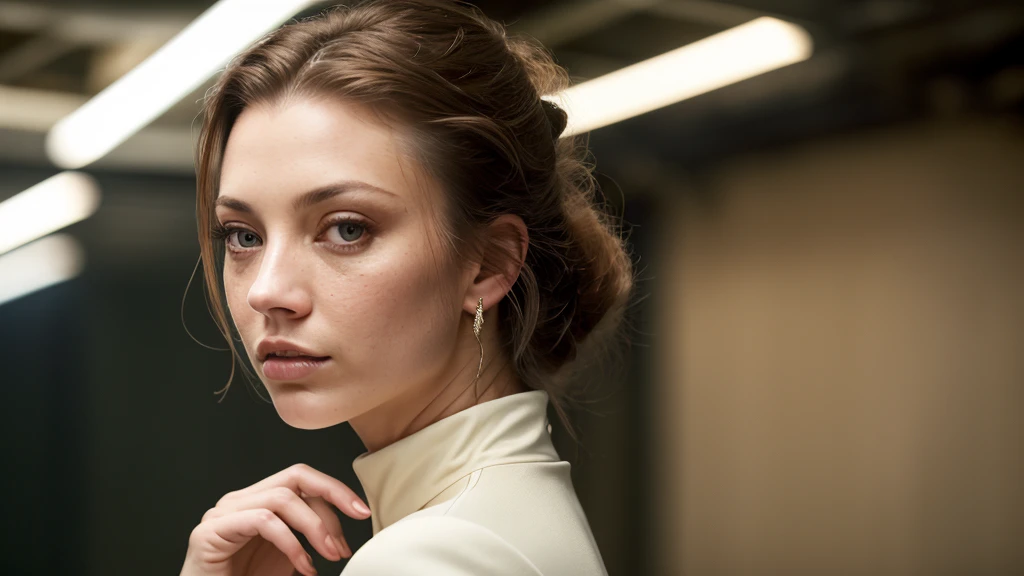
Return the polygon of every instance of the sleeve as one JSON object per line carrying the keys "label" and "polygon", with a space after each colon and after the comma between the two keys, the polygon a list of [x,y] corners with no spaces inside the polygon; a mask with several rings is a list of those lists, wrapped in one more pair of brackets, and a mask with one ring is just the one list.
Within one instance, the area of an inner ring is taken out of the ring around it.
{"label": "sleeve", "polygon": [[381,531],[360,548],[351,558],[342,572],[342,576],[418,575],[431,576],[542,576],[540,571],[520,552],[491,530],[467,520],[441,516],[430,516],[421,518],[410,518],[396,523]]}

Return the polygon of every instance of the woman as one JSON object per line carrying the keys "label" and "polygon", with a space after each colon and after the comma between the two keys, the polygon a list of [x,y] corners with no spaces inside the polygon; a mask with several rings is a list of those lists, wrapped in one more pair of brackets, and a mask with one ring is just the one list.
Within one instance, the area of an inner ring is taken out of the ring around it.
{"label": "woman", "polygon": [[[613,340],[594,333],[614,334],[633,285],[633,271],[621,238],[594,203],[595,181],[572,139],[559,140],[567,115],[538,97],[567,87],[568,75],[541,46],[506,36],[504,27],[468,5],[438,0],[367,2],[287,25],[266,37],[231,62],[207,97],[198,150],[198,219],[207,290],[225,293],[210,304],[235,355],[229,316],[280,417],[295,428],[317,429],[348,421],[369,450],[353,462],[369,505],[339,481],[301,463],[223,497],[192,532],[182,575],[316,573],[293,528],[320,554],[335,561],[351,557],[343,574],[600,574],[606,571],[571,482],[568,462],[560,461],[551,441],[546,409],[550,401],[564,422],[570,370],[581,343]],[[371,519],[374,536],[353,556],[332,506],[354,519]]]}

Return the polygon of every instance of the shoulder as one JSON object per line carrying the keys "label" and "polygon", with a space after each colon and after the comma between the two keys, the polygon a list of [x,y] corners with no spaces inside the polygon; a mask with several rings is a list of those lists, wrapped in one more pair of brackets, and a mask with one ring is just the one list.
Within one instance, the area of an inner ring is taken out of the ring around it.
{"label": "shoulder", "polygon": [[498,576],[525,575],[540,576],[540,572],[522,553],[492,531],[476,523],[459,518],[440,516],[425,516],[404,519],[382,530],[365,544],[352,556],[343,572],[343,576],[356,576],[384,574],[424,574],[444,576],[486,574]]}

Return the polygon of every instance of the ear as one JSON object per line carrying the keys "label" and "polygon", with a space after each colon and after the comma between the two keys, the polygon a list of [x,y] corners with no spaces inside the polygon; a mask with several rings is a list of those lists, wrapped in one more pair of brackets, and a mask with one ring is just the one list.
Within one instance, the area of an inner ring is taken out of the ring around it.
{"label": "ear", "polygon": [[523,220],[518,215],[504,214],[494,220],[488,228],[481,262],[476,275],[467,291],[463,306],[468,313],[475,314],[478,299],[483,297],[483,308],[487,310],[503,299],[517,280],[526,257],[529,241],[527,228]]}

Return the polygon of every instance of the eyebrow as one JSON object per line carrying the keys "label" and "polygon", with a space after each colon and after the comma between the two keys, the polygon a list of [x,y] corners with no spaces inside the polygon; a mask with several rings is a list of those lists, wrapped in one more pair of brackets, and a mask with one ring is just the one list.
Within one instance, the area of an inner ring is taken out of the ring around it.
{"label": "eyebrow", "polygon": [[[387,190],[362,181],[354,180],[345,180],[321,186],[306,192],[296,198],[292,204],[295,211],[310,207],[339,195],[358,190],[369,191],[391,196],[398,197],[398,195]],[[219,196],[215,202],[215,206],[223,206],[244,213],[253,213],[254,209],[249,203],[229,196]]]}

